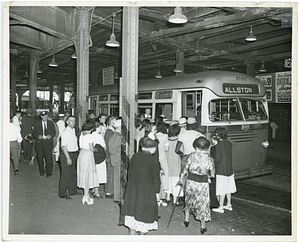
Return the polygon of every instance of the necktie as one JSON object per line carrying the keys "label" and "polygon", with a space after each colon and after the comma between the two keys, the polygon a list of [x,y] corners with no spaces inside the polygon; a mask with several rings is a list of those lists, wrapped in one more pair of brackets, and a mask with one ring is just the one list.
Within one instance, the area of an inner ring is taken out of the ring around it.
{"label": "necktie", "polygon": [[43,134],[45,137],[47,126],[46,122],[43,122]]}

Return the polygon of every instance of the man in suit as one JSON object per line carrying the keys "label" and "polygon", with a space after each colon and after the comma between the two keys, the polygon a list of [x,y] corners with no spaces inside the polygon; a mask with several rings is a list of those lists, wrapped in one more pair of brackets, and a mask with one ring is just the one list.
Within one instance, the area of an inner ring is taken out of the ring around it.
{"label": "man in suit", "polygon": [[45,174],[44,165],[44,160],[45,158],[46,165],[46,169],[47,177],[50,177],[54,175],[52,175],[53,167],[53,138],[56,134],[55,128],[53,122],[51,122],[48,118],[48,112],[44,111],[41,114],[41,120],[36,122],[34,126],[33,132],[33,136],[36,140],[36,147],[37,155],[39,166],[39,172],[41,177]]}
{"label": "man in suit", "polygon": [[113,184],[113,192],[114,202],[117,202],[116,203],[121,201],[121,142],[122,138],[121,131],[121,119],[117,119],[113,124],[113,129],[114,127],[115,131],[109,140],[108,144],[109,148],[109,152],[112,168],[113,166],[113,179],[114,177]]}

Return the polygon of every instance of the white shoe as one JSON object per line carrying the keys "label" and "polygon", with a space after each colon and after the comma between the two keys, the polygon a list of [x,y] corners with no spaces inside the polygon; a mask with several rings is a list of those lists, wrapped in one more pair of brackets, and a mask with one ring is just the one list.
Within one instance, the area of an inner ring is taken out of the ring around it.
{"label": "white shoe", "polygon": [[212,211],[220,213],[224,213],[224,211],[223,207],[218,207],[220,208],[213,208]]}
{"label": "white shoe", "polygon": [[88,205],[92,205],[94,203],[93,198],[92,200],[89,196],[85,196],[82,198],[82,202],[84,205],[85,201]]}
{"label": "white shoe", "polygon": [[225,208],[224,209],[231,211],[233,210],[232,206],[231,205],[227,205],[223,207]]}
{"label": "white shoe", "polygon": [[158,206],[163,205],[161,206],[165,206],[164,207],[168,205],[167,203],[161,200],[158,202]]}

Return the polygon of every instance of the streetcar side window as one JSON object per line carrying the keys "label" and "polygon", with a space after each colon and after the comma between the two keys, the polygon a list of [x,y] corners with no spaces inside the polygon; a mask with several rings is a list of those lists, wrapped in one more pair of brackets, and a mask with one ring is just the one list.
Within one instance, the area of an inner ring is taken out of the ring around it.
{"label": "streetcar side window", "polygon": [[259,100],[244,99],[240,99],[242,109],[246,120],[266,120],[267,118],[266,110],[265,109],[263,103]]}
{"label": "streetcar side window", "polygon": [[139,103],[138,106],[138,115],[139,119],[141,117],[151,119],[153,118],[152,109],[152,103]]}
{"label": "streetcar side window", "polygon": [[157,103],[155,109],[155,119],[156,121],[159,117],[163,116],[164,118],[165,119],[172,120],[172,116],[173,104],[171,103]]}
{"label": "streetcar side window", "polygon": [[233,98],[229,99],[215,99],[210,101],[209,104],[209,117],[212,122],[225,121],[235,121],[242,120],[242,116],[240,111],[239,109],[238,102],[236,98]]}

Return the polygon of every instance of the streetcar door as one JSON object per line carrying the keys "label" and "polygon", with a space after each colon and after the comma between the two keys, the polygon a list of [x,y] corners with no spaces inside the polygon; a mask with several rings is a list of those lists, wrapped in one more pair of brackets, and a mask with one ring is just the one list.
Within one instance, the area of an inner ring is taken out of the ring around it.
{"label": "streetcar door", "polygon": [[[199,91],[183,91],[182,94],[182,116],[191,117],[197,117],[200,119],[201,111],[201,110],[202,91],[197,90]],[[200,120],[196,120],[199,121],[201,121]]]}

